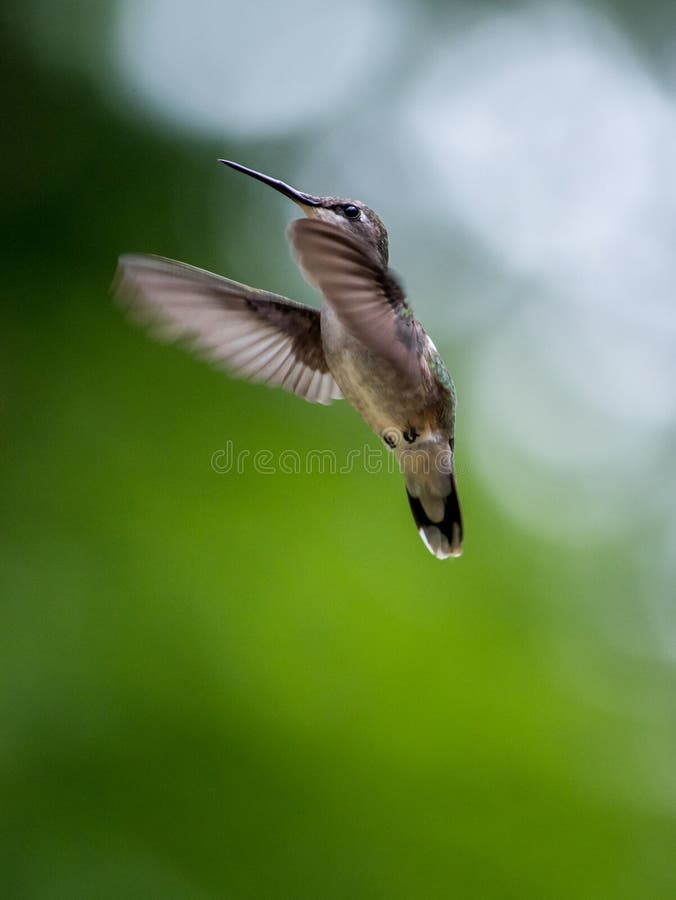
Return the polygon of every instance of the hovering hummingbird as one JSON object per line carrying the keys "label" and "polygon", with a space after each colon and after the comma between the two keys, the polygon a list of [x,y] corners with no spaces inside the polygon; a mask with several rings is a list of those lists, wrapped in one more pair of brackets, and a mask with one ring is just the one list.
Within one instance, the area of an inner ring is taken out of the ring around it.
{"label": "hovering hummingbird", "polygon": [[265,183],[295,202],[307,217],[291,222],[287,233],[296,259],[306,279],[322,293],[321,311],[179,262],[156,256],[131,254],[120,257],[115,291],[137,319],[160,326],[164,337],[187,340],[194,349],[237,376],[283,388],[309,401],[326,404],[344,396],[396,456],[405,481],[410,507],[423,542],[438,559],[461,555],[462,521],[454,473],[454,428],[456,399],[453,383],[433,343],[415,317],[397,277],[388,269],[388,234],[381,220],[369,207],[356,200],[306,194],[278,180],[226,159],[219,162]]}

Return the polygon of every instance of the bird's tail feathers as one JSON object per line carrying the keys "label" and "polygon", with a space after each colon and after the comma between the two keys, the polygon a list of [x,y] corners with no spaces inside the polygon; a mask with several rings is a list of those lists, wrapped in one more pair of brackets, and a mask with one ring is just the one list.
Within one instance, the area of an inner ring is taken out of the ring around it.
{"label": "bird's tail feathers", "polygon": [[435,478],[425,482],[418,481],[414,486],[407,480],[407,493],[414,520],[423,541],[432,554],[441,559],[460,556],[462,552],[463,529],[459,498],[454,474],[450,473],[443,479],[445,486],[440,490],[439,478]]}

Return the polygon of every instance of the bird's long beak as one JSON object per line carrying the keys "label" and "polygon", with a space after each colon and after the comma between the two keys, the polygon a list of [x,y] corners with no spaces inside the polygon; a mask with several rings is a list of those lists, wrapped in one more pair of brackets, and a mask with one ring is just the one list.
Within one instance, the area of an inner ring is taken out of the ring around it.
{"label": "bird's long beak", "polygon": [[256,179],[272,187],[302,207],[316,207],[321,206],[321,199],[297,190],[285,183],[279,180],[246,167],[238,163],[229,160],[219,159],[219,162]]}

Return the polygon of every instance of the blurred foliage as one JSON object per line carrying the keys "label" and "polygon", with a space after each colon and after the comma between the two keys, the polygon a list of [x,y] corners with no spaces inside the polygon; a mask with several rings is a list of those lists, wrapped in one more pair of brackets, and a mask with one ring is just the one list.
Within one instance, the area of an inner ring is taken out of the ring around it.
{"label": "blurred foliage", "polygon": [[[342,460],[351,447],[378,444],[348,407],[315,408],[283,393],[231,381],[177,350],[156,345],[129,328],[107,297],[116,257],[128,248],[159,252],[244,278],[265,255],[266,272],[287,264],[283,235],[248,246],[237,237],[240,212],[268,217],[272,197],[212,165],[218,155],[231,156],[282,176],[294,142],[264,148],[201,142],[150,129],[111,106],[80,72],[53,66],[8,31],[0,62],[11,126],[3,140],[4,324],[0,338],[2,465],[0,652],[0,895],[4,898],[405,898],[664,898],[676,895],[673,667],[665,662],[639,599],[644,589],[620,545],[577,555],[518,530],[475,477],[458,438],[468,548],[462,560],[440,564],[427,554],[414,531],[400,481],[394,474],[306,475],[214,474],[210,456],[229,440],[252,450],[334,448]],[[229,197],[228,218],[217,222],[213,196]],[[290,293],[297,284],[263,284]]]}

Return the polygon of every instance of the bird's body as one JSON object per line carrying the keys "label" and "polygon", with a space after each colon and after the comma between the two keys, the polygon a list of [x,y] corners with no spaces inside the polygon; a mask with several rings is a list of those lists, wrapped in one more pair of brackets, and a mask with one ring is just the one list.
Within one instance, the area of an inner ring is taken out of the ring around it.
{"label": "bird's body", "polygon": [[440,559],[461,554],[462,526],[454,474],[455,391],[450,377],[434,345],[414,315],[395,276],[388,269],[387,232],[374,211],[356,201],[307,195],[264,175],[228,161],[229,165],[274,187],[300,205],[308,218],[294,221],[289,228],[290,241],[304,276],[323,294],[320,311],[177,262],[153,256],[132,255],[121,257],[117,291],[137,317],[159,326],[166,338],[189,338],[195,348],[236,375],[286,388],[312,402],[326,403],[344,397],[395,454],[406,483],[410,506],[420,534],[430,551]]}
{"label": "bird's body", "polygon": [[382,364],[381,360],[371,354],[363,342],[344,327],[330,305],[324,302],[321,311],[321,331],[323,348],[328,366],[345,399],[353,406],[375,433],[381,435],[387,432],[399,430],[402,434],[407,425],[407,410],[421,411],[425,400],[425,391],[422,380],[402,387],[396,370]]}
{"label": "bird's body", "polygon": [[338,324],[328,324],[336,318],[330,309],[322,312],[322,330],[326,321],[328,327],[324,342],[325,351],[330,370],[343,395],[375,433],[379,435],[392,450],[405,477],[410,495],[417,498],[425,493],[425,486],[433,479],[436,489],[426,501],[431,513],[437,521],[443,518],[445,487],[436,484],[452,474],[452,449],[454,445],[455,393],[449,376],[446,387],[438,382],[430,364],[437,352],[426,334],[426,351],[421,360],[420,382],[404,386],[395,372],[367,352],[364,347]]}

